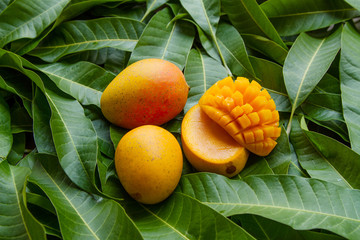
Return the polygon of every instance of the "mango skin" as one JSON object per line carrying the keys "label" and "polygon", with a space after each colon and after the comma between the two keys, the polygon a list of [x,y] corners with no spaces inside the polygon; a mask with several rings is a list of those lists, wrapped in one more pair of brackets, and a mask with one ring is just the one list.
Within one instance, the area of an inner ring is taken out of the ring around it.
{"label": "mango skin", "polygon": [[103,115],[111,122],[116,125],[127,129],[131,129],[143,125],[161,125],[172,119],[182,111],[186,103],[189,90],[189,87],[181,70],[174,64],[168,61],[160,59],[144,59],[130,65],[117,75],[104,91],[101,98],[100,104]]}
{"label": "mango skin", "polygon": [[115,156],[115,166],[117,174],[121,183],[124,188],[132,198],[139,202],[147,204],[154,204],[162,201],[169,197],[176,187],[181,177],[183,165],[183,157],[181,148],[179,143],[173,135],[168,131],[158,126],[152,125],[144,125],[131,130],[122,137],[116,149]]}

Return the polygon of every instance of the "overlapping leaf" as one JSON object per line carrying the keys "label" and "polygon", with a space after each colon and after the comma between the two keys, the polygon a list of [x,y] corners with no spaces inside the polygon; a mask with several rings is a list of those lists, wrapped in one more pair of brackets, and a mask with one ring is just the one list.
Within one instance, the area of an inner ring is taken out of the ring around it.
{"label": "overlapping leaf", "polygon": [[238,214],[251,213],[275,220],[301,230],[318,228],[328,230],[350,239],[357,239],[360,235],[360,231],[359,227],[360,217],[359,207],[360,201],[360,191],[344,188],[334,184],[314,179],[308,179],[294,176],[278,175],[253,176],[242,179],[230,180],[225,177],[214,174],[204,173],[185,175],[181,181],[178,191],[195,198],[207,205],[227,216]]}
{"label": "overlapping leaf", "polygon": [[0,95],[0,162],[7,157],[11,149],[13,141],[13,138],[11,130],[11,121],[9,107],[5,101]]}
{"label": "overlapping leaf", "polygon": [[176,21],[173,23],[169,24],[172,18],[171,11],[167,8],[165,8],[152,17],[146,27],[130,57],[129,64],[133,63],[139,60],[147,58],[156,58],[168,60],[178,66],[181,70],[184,68],[187,56],[193,43],[195,33],[191,24],[183,21]]}
{"label": "overlapping leaf", "polygon": [[8,162],[4,161],[0,163],[0,186],[1,190],[0,195],[0,239],[45,239],[45,231],[42,225],[35,219],[26,206],[25,189],[27,178],[30,173],[30,169],[23,167],[11,166]]}
{"label": "overlapping leaf", "polygon": [[360,127],[358,121],[360,114],[359,106],[360,100],[359,96],[360,78],[360,66],[359,57],[360,51],[357,45],[360,44],[360,35],[350,24],[346,24],[343,30],[341,42],[341,55],[340,66],[341,94],[344,116],[348,129],[352,149],[358,153],[360,153]]}
{"label": "overlapping leaf", "polygon": [[102,68],[96,65],[83,61],[85,62],[78,62],[74,64],[58,63],[49,64],[43,65],[37,65],[37,67],[51,79],[61,90],[77,99],[81,104],[86,105],[94,105],[100,107],[100,99],[103,91],[107,86],[113,79],[115,75],[111,73],[106,71]]}
{"label": "overlapping leaf", "polygon": [[30,52],[29,54],[39,57],[44,60],[51,62],[56,61],[62,57],[69,54],[89,50],[94,50],[107,47],[111,47],[127,51],[132,51],[136,44],[138,39],[144,28],[144,24],[138,21],[124,18],[112,17],[114,18],[104,18],[89,20],[81,20],[65,22],[52,31],[37,48]]}
{"label": "overlapping leaf", "polygon": [[58,0],[40,1],[35,4],[31,1],[25,0],[17,0],[8,6],[0,15],[0,47],[4,46],[8,43],[18,39],[27,38],[34,38],[37,36],[56,19],[64,8],[69,2],[71,0]]}
{"label": "overlapping leaf", "polygon": [[57,212],[62,236],[65,239],[121,239],[142,239],[133,222],[129,219],[124,210],[119,204],[112,200],[93,195],[80,190],[73,184],[63,171],[56,158],[45,155],[40,156],[41,163],[37,161],[29,180],[36,184],[47,194],[54,206]]}
{"label": "overlapping leaf", "polygon": [[187,102],[184,108],[185,113],[193,106],[198,103],[199,99],[205,92],[209,88],[216,82],[226,77],[227,73],[226,69],[221,65],[221,63],[213,59],[206,54],[196,49],[192,49],[190,53],[188,58],[187,63],[184,74],[186,80],[190,87],[190,89]]}
{"label": "overlapping leaf", "polygon": [[269,18],[276,29],[281,36],[289,36],[308,31],[324,28],[329,26],[352,18],[360,15],[360,13],[344,1],[342,0],[335,0],[331,1],[323,0],[314,1],[310,0],[304,0],[300,2],[295,0],[270,0],[265,2],[261,6],[262,9]]}

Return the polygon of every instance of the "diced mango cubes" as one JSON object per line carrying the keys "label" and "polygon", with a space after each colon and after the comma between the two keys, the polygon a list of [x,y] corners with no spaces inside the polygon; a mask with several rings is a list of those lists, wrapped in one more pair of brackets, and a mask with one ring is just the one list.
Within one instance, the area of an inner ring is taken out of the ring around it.
{"label": "diced mango cubes", "polygon": [[262,89],[261,85],[254,80],[250,82],[247,78],[239,77],[234,81],[230,76],[219,81],[209,88],[201,98],[199,104],[201,108],[212,120],[216,122],[222,127],[239,143],[250,151],[260,156],[265,156],[269,154],[277,144],[276,139],[280,136],[281,130],[279,126],[279,115],[274,101],[266,89]]}

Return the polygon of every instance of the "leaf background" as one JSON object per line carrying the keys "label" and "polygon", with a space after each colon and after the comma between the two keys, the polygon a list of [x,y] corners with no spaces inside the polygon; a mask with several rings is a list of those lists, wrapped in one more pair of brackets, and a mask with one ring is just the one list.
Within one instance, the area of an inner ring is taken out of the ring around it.
{"label": "leaf background", "polygon": [[[354,0],[315,1],[253,0],[203,0],[199,1],[133,0],[126,1],[110,0],[40,1],[20,0],[8,1],[0,1],[0,239],[185,239],[278,239],[282,237],[298,239],[359,239],[360,203],[358,174],[360,166],[358,131],[358,110],[359,54],[360,35],[358,21],[360,5]],[[270,93],[280,114],[281,135],[277,140],[277,147],[266,157],[250,156],[244,170],[232,179],[211,173],[197,173],[185,158],[182,178],[175,192],[167,200],[155,205],[139,204],[128,196],[117,177],[113,159],[117,143],[128,130],[114,126],[103,117],[99,103],[102,92],[113,78],[129,64],[144,58],[160,58],[173,62],[183,71],[190,90],[183,112],[161,127],[170,131],[181,143],[181,122],[184,115],[215,82],[227,76],[244,76],[257,81]]]}

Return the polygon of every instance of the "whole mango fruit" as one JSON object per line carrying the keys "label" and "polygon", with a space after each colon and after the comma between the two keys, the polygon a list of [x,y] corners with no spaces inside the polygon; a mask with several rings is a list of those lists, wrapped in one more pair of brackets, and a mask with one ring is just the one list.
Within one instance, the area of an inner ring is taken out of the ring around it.
{"label": "whole mango fruit", "polygon": [[169,197],[176,187],[181,177],[183,165],[183,157],[180,145],[176,138],[168,131],[158,126],[152,125],[145,125],[133,129],[128,132],[122,137],[117,146],[115,153],[115,166],[117,174],[121,183],[124,188],[132,198],[139,202],[147,204],[154,204],[162,201]]}
{"label": "whole mango fruit", "polygon": [[130,65],[117,75],[104,91],[100,101],[102,113],[110,122],[121,127],[129,129],[144,125],[160,125],[165,123],[172,119],[181,112],[185,105],[189,91],[189,87],[181,70],[174,64],[166,60],[149,58],[138,61]]}

